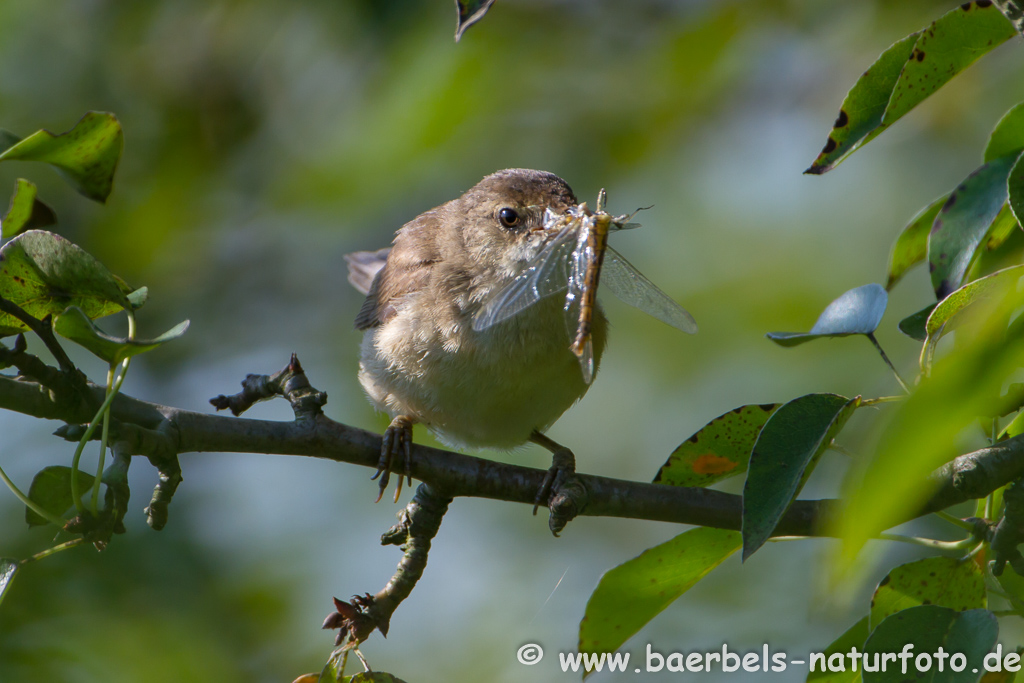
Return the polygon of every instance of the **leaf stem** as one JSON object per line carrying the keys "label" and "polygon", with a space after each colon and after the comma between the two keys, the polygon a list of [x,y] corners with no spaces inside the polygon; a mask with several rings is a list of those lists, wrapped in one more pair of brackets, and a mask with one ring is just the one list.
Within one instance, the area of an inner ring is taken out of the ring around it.
{"label": "leaf stem", "polygon": [[[105,456],[109,435],[109,408],[104,412],[102,418],[102,424],[100,448],[96,475],[94,479],[91,494],[90,510],[95,514],[98,510],[98,500],[102,474],[105,463]],[[105,393],[109,397],[113,392],[114,378],[117,366],[113,362],[108,368]]]}
{"label": "leaf stem", "polygon": [[974,524],[965,520],[959,518],[945,511],[938,511],[933,513],[938,517],[954,525],[973,533],[975,529]]}
{"label": "leaf stem", "polygon": [[0,478],[10,489],[18,499],[30,509],[51,523],[62,529],[65,524],[65,520],[49,512],[33,501],[19,489],[7,475],[1,467],[0,469]]}
{"label": "leaf stem", "polygon": [[884,540],[903,542],[939,550],[962,550],[970,547],[978,542],[975,538],[971,537],[958,541],[939,541],[939,540],[888,533],[880,533],[877,538]]}
{"label": "leaf stem", "polygon": [[[73,500],[78,513],[83,513],[85,509],[80,499],[81,493],[77,479],[80,458],[85,446],[91,438],[100,423],[101,418],[109,408],[117,394],[120,385],[120,381],[115,384],[115,390],[108,394],[84,433],[77,446],[72,462],[72,471],[71,484]],[[123,380],[123,376],[118,380]]]}
{"label": "leaf stem", "polygon": [[877,349],[883,360],[890,369],[901,387],[907,394],[911,393],[909,388],[899,374],[891,361],[886,354],[877,340],[873,332],[866,334],[867,337]]}
{"label": "leaf stem", "polygon": [[[110,365],[108,371],[104,404],[81,439],[72,464],[72,494],[79,514],[83,511],[79,498],[77,483],[78,463],[84,446],[95,430],[97,421],[102,419],[102,427],[100,449],[97,472],[92,486],[90,508],[93,513],[97,513],[100,484],[101,483],[109,434],[109,420],[110,406],[120,390],[130,365],[130,355],[121,361],[120,373],[115,374],[117,367],[115,362]],[[126,311],[128,318],[128,340],[134,340],[136,333],[136,322],[133,310],[129,307]]]}
{"label": "leaf stem", "polygon": [[42,551],[32,556],[20,561],[21,565],[40,560],[57,553],[85,543],[85,538],[78,537]]}
{"label": "leaf stem", "polygon": [[887,403],[898,402],[906,400],[906,396],[901,395],[899,396],[886,396],[860,400],[860,407],[872,406]]}

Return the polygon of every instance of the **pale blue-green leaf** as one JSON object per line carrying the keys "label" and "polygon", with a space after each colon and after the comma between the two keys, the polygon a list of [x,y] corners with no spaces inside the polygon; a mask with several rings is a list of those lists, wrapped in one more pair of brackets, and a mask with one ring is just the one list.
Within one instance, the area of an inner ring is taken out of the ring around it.
{"label": "pale blue-green leaf", "polygon": [[5,596],[12,583],[14,577],[20,567],[20,563],[16,560],[8,558],[0,558],[0,603],[2,603]]}
{"label": "pale blue-green leaf", "polygon": [[841,337],[853,334],[871,334],[876,330],[885,312],[888,296],[886,290],[878,284],[872,283],[847,291],[828,305],[808,333],[778,332],[767,333],[767,337],[781,346],[789,347],[822,337]]}

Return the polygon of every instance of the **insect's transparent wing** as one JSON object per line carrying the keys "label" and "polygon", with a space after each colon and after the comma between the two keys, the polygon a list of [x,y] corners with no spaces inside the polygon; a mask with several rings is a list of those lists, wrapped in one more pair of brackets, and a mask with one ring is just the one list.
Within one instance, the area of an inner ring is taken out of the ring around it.
{"label": "insect's transparent wing", "polygon": [[541,250],[524,271],[488,299],[473,318],[473,329],[479,331],[486,329],[515,315],[540,300],[555,293],[566,290],[568,286],[569,252],[575,245],[574,230],[566,228]]}
{"label": "insect's transparent wing", "polygon": [[691,314],[684,309],[636,269],[620,254],[608,246],[605,256],[600,282],[619,299],[688,334],[696,334],[698,327]]}

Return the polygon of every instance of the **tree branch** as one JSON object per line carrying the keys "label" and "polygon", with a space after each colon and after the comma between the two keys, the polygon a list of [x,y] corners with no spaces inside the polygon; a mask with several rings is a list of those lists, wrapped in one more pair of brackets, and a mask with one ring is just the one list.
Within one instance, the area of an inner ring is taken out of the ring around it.
{"label": "tree branch", "polygon": [[[314,457],[376,468],[381,444],[381,436],[336,422],[321,414],[292,422],[265,421],[200,413],[149,403],[121,394],[112,404],[113,438],[122,453],[149,457],[158,462],[185,452],[243,452]],[[589,502],[580,514],[652,520],[733,529],[740,529],[741,497],[716,490],[634,482],[581,474],[580,478],[589,492]],[[546,471],[493,461],[414,444],[412,475],[453,497],[479,497],[531,505]],[[910,519],[985,495],[1024,474],[1024,435],[988,448],[960,456],[935,472],[931,477],[936,492]],[[75,425],[91,419],[90,407],[83,402],[64,401],[38,383],[0,375],[0,408],[40,418],[61,420]],[[838,500],[799,500],[794,502],[772,535],[827,535],[829,518],[838,511]],[[103,387],[88,385],[95,399],[102,400]]]}

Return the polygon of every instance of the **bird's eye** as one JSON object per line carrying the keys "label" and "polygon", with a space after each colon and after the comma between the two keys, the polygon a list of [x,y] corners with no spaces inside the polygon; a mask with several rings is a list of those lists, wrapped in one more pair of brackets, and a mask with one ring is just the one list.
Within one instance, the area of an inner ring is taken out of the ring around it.
{"label": "bird's eye", "polygon": [[521,221],[520,215],[512,208],[504,207],[498,213],[498,218],[503,227],[510,228],[517,226]]}

